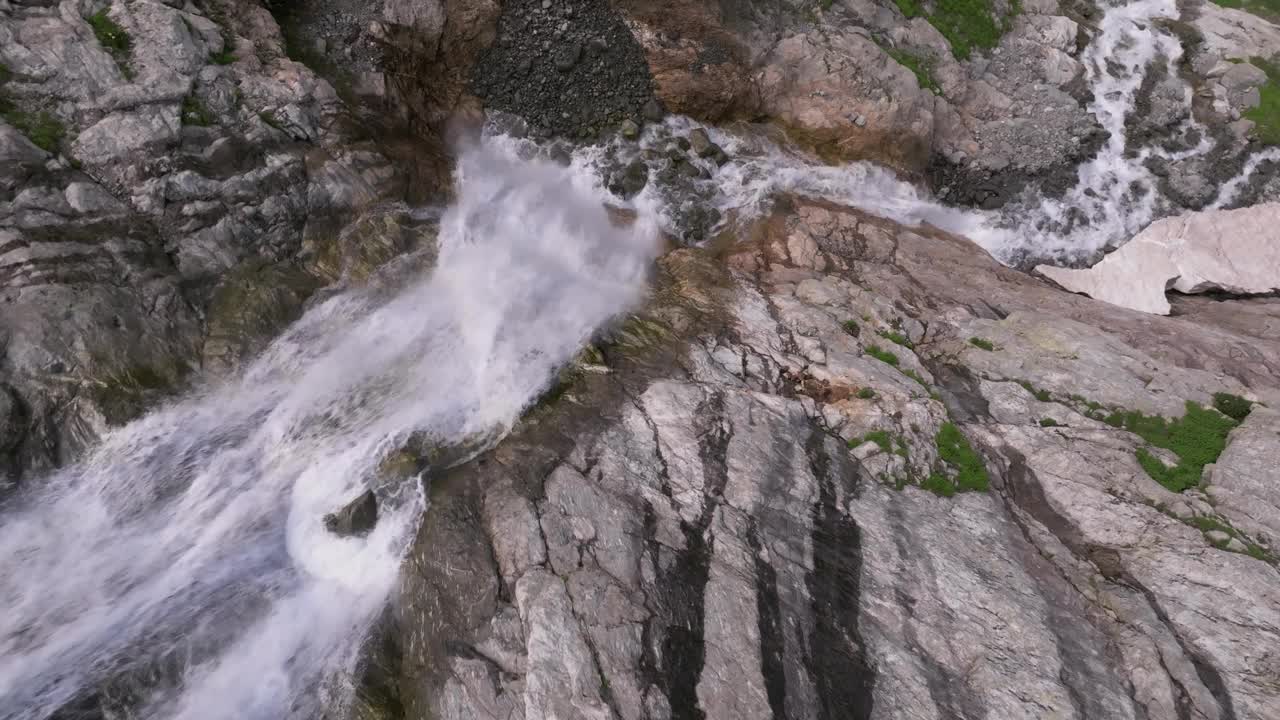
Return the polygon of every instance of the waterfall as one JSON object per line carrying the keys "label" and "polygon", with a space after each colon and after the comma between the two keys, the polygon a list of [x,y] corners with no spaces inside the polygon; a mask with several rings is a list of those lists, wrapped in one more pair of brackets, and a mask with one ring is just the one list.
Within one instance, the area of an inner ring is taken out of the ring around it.
{"label": "waterfall", "polygon": [[[147,674],[147,696],[130,699],[138,716],[148,718],[313,718],[346,702],[358,649],[376,615],[385,605],[426,504],[419,481],[379,484],[379,465],[412,435],[441,444],[502,435],[600,326],[642,299],[658,244],[654,223],[642,217],[626,229],[614,226],[598,198],[566,168],[515,159],[490,146],[464,150],[457,165],[457,201],[441,217],[438,267],[395,292],[357,291],[337,295],[313,307],[237,378],[195,392],[109,434],[82,462],[29,484],[0,525],[0,718],[39,720],[132,672]],[[325,530],[322,516],[374,485],[379,499],[379,522],[366,537],[340,537]]]}

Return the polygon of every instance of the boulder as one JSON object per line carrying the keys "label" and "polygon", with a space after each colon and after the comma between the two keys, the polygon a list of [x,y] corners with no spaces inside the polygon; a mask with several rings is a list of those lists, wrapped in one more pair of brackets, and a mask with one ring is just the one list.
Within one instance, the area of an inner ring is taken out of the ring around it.
{"label": "boulder", "polygon": [[929,159],[934,131],[934,109],[936,98],[932,91],[920,87],[914,74],[894,61],[876,42],[854,31],[842,29],[798,34],[782,39],[765,59],[760,81],[762,111],[784,126],[796,141],[809,146],[829,162],[870,159],[908,171],[922,170]]}
{"label": "boulder", "polygon": [[743,40],[728,28],[715,3],[700,3],[687,0],[617,0],[614,4],[622,14],[641,47],[653,78],[654,92],[661,104],[645,109],[646,119],[660,121],[663,109],[707,122],[752,115],[759,108],[759,98],[751,67],[751,50]]}
{"label": "boulder", "polygon": [[1215,290],[1239,295],[1264,294],[1280,290],[1280,202],[1228,211],[1216,210],[1190,213],[1156,222],[1090,269],[1072,269],[1041,265],[1035,269],[1067,290],[1083,293],[1116,305],[1157,314],[1168,314],[1171,307],[1164,293],[1170,289],[1185,293],[1198,293]]}
{"label": "boulder", "polygon": [[377,499],[372,490],[367,490],[339,510],[324,517],[324,524],[327,530],[339,536],[346,537],[367,535],[376,525],[378,517]]}

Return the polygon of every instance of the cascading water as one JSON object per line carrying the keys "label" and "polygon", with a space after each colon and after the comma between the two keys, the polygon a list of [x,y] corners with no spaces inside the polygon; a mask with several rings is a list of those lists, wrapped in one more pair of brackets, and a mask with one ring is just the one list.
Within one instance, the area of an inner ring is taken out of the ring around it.
{"label": "cascading water", "polygon": [[5,512],[0,531],[0,718],[40,720],[134,672],[146,675],[147,696],[128,698],[138,718],[314,718],[342,707],[360,643],[387,598],[425,505],[419,482],[379,486],[379,520],[368,536],[341,538],[326,531],[321,518],[377,481],[379,464],[413,435],[441,443],[502,434],[598,327],[642,298],[657,245],[656,224],[643,216],[626,229],[613,225],[597,197],[575,187],[571,170],[520,161],[487,146],[464,151],[457,167],[458,200],[442,217],[436,271],[393,292],[349,292],[314,306],[238,379],[200,391],[113,432],[83,461],[39,482]]}
{"label": "cascading water", "polygon": [[[1184,93],[1183,123],[1173,131],[1182,149],[1171,150],[1154,143],[1136,148],[1125,122],[1133,117],[1144,76],[1158,63],[1174,78],[1183,52],[1178,40],[1156,21],[1180,16],[1175,0],[1140,0],[1109,6],[1081,59],[1094,97],[1089,107],[1109,137],[1094,157],[1078,168],[1076,183],[1062,198],[1042,197],[1034,188],[1001,211],[981,211],[949,207],[885,169],[864,161],[833,167],[746,130],[707,128],[712,140],[727,150],[733,161],[719,168],[711,160],[686,159],[703,170],[704,178],[677,178],[675,183],[652,182],[631,204],[657,213],[667,231],[678,236],[683,229],[681,218],[691,204],[713,208],[721,218],[751,219],[766,211],[774,197],[785,193],[824,199],[906,224],[927,224],[971,238],[1004,263],[1020,263],[1028,259],[1079,262],[1126,241],[1152,221],[1179,209],[1162,195],[1158,180],[1146,164],[1153,159],[1177,161],[1211,152],[1214,146],[1207,129],[1191,118],[1191,90]],[[605,177],[612,167],[643,157],[661,159],[675,137],[685,135],[698,125],[686,118],[672,117],[659,126],[649,128],[638,144],[616,141],[609,145],[577,149],[573,164]],[[1228,206],[1261,161],[1280,159],[1280,153],[1266,150],[1250,159],[1238,177],[1224,184],[1213,207]]]}

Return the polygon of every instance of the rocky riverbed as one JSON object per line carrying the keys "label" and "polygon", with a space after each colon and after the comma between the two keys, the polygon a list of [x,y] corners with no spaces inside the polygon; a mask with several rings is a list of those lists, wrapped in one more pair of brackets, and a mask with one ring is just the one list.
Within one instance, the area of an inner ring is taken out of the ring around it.
{"label": "rocky riverbed", "polygon": [[[378,582],[357,630],[325,637],[344,672],[289,692],[347,718],[1118,718],[1220,720],[1280,717],[1280,477],[1280,304],[1275,297],[1167,295],[1159,317],[1070,293],[1019,267],[1046,259],[1085,264],[1164,215],[1231,208],[1264,218],[1280,195],[1273,149],[1280,28],[1256,14],[1206,3],[981,2],[970,16],[933,2],[634,0],[383,0],[371,3],[228,0],[0,0],[0,517],[6,567],[55,546],[29,518],[34,497],[83,498],[84,528],[125,524],[145,507],[177,508],[191,475],[246,434],[240,424],[176,443],[155,486],[142,471],[96,495],[74,481],[93,476],[92,449],[142,437],[176,397],[215,398],[299,317],[268,361],[332,342],[325,329],[351,327],[340,308],[392,299],[437,264],[437,238],[523,229],[546,250],[504,266],[514,280],[563,271],[598,267],[617,249],[595,238],[650,237],[661,248],[647,296],[582,338],[590,342],[511,426],[430,438],[379,415],[396,447],[376,445],[368,487],[321,499],[299,481],[276,510],[365,553],[393,527],[410,533]],[[200,717],[178,692],[189,677],[208,678],[221,639],[152,658],[140,641],[117,666],[56,667],[57,703],[0,658],[0,718]],[[598,311],[565,283],[534,284],[528,300],[490,318],[486,297],[456,290],[458,350],[505,361],[506,337],[538,340],[545,307]],[[230,542],[255,561],[295,558],[299,576],[362,584],[349,563],[335,571],[267,517]],[[503,172],[548,184],[529,197],[500,182],[457,221],[454,157],[479,145],[502,157]],[[0,657],[28,658],[37,630],[5,623],[36,606],[0,587]],[[324,432],[326,453],[344,447],[343,413],[276,429],[290,443]],[[235,607],[268,618],[278,589],[259,577]],[[352,374],[407,338],[392,332],[350,356]],[[281,477],[278,465],[241,462],[222,477]],[[578,238],[592,227],[583,265],[546,233]],[[348,409],[379,407],[389,399],[372,380]],[[45,596],[60,613],[81,600],[69,584]],[[1258,238],[1213,247],[1265,247],[1266,221],[1245,223]],[[404,494],[420,486],[425,511],[406,519]],[[1218,222],[1208,213],[1154,227],[1195,228]],[[1280,271],[1249,267],[1263,293]],[[200,638],[215,637],[227,613],[209,615]],[[1222,258],[1217,263],[1263,263],[1275,253]],[[398,373],[437,347],[386,364]],[[282,665],[296,670],[315,658],[301,651]],[[490,346],[467,323],[494,331]]]}

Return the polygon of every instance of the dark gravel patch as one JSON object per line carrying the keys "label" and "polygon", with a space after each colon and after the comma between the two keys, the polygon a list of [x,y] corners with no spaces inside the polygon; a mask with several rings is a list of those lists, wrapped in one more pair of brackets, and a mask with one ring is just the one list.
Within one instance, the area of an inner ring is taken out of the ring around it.
{"label": "dark gravel patch", "polygon": [[644,52],[608,0],[506,0],[500,17],[497,38],[477,63],[471,77],[471,89],[490,108],[525,117],[534,133],[576,138],[590,138],[618,127],[626,118],[639,122],[654,114],[652,82]]}

